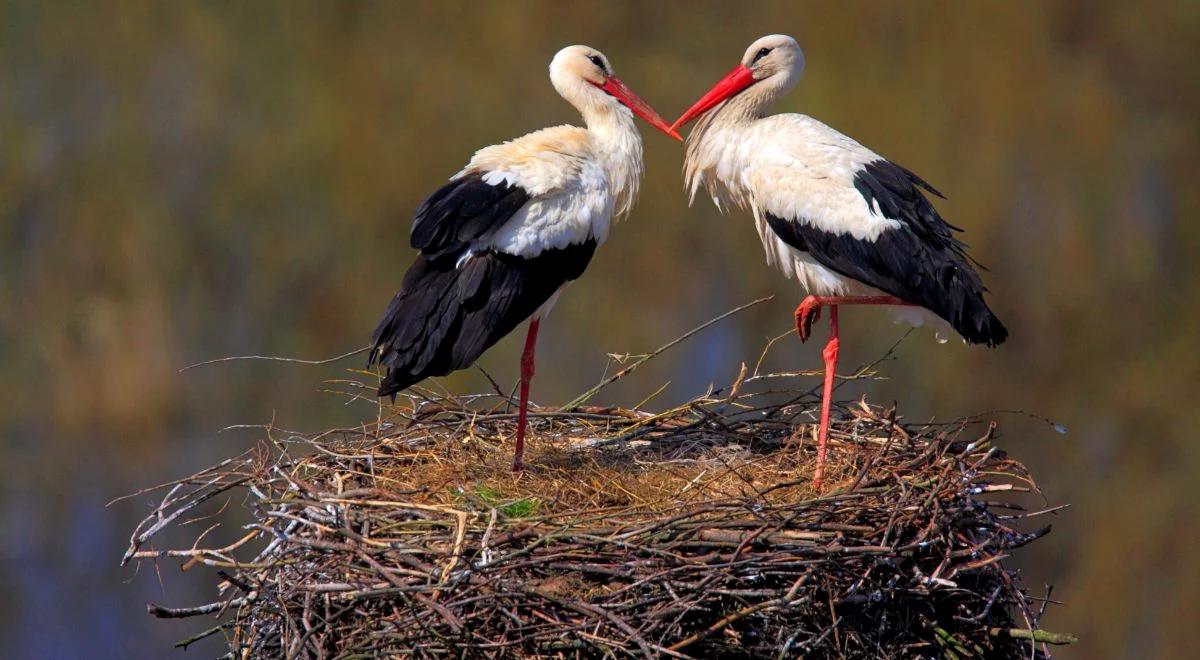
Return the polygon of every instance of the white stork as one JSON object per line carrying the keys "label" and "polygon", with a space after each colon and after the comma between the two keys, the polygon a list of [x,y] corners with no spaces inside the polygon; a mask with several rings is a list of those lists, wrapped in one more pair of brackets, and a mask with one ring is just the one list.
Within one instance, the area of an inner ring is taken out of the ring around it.
{"label": "white stork", "polygon": [[411,234],[411,246],[420,251],[374,333],[369,365],[377,361],[387,369],[377,395],[392,395],[430,376],[439,376],[470,366],[487,349],[527,319],[531,319],[521,362],[520,404],[513,470],[521,470],[530,382],[534,373],[534,351],[540,319],[549,311],[561,289],[584,272],[598,245],[606,241],[613,218],[627,213],[633,204],[643,170],[643,143],[634,121],[634,114],[676,139],[681,139],[656,112],[616,77],[606,56],[591,47],[576,45],[559,50],[550,64],[550,79],[557,92],[581,113],[587,129],[568,125],[547,128],[476,152],[467,166],[423,202],[416,212]]}
{"label": "white stork", "polygon": [[960,230],[944,221],[922,191],[942,196],[914,173],[884,158],[815,119],[797,114],[764,115],[769,107],[798,83],[806,60],[794,38],[772,34],[752,43],[738,65],[671,125],[673,130],[699,117],[686,142],[685,183],[692,198],[703,183],[720,209],[732,205],[751,211],[770,263],[777,264],[787,276],[795,277],[809,294],[795,311],[796,331],[806,341],[822,306],[830,306],[830,338],[824,350],[825,375],[814,481],[819,486],[824,466],[832,390],[838,355],[838,306],[850,304],[889,305],[897,318],[918,326],[932,321],[942,342],[947,324],[967,342],[994,346],[1006,340],[1007,330],[984,302],[982,280],[952,232]]}

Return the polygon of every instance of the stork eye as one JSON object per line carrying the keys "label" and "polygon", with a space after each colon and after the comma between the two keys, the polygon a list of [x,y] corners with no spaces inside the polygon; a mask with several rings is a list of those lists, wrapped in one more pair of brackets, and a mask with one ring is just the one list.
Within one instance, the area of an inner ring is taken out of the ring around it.
{"label": "stork eye", "polygon": [[589,60],[603,72],[607,72],[602,59],[599,56],[593,55],[588,57]]}
{"label": "stork eye", "polygon": [[771,49],[764,47],[759,50],[753,58],[752,63],[753,64],[770,53]]}

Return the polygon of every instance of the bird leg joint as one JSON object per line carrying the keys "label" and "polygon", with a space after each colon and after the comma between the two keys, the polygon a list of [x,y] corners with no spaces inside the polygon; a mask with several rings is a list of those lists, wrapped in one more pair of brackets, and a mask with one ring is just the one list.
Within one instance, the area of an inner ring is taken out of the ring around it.
{"label": "bird leg joint", "polygon": [[823,357],[827,366],[836,363],[839,351],[840,343],[838,337],[830,338],[823,350]]}

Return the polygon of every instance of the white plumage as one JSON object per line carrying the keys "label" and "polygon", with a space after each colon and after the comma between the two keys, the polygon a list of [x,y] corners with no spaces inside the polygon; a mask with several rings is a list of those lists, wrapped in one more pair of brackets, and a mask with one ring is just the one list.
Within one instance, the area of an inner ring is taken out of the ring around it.
{"label": "white plumage", "polygon": [[751,44],[740,63],[680,117],[672,128],[699,119],[687,142],[684,177],[691,200],[703,185],[721,210],[736,206],[751,213],[768,261],[799,282],[809,295],[795,311],[796,329],[802,341],[808,338],[813,319],[822,307],[830,308],[830,338],[824,350],[825,378],[814,482],[821,481],[829,423],[830,403],[839,347],[838,308],[842,305],[887,305],[894,318],[916,325],[932,324],[943,342],[951,327],[969,342],[995,346],[1007,338],[1007,330],[984,302],[982,281],[964,253],[965,245],[952,236],[955,228],[944,222],[924,193],[939,194],[914,173],[886,159],[813,118],[794,114],[763,116],[770,105],[797,84],[806,60],[794,38],[771,34]]}
{"label": "white plumage", "polygon": [[376,330],[371,358],[388,367],[378,394],[390,396],[420,380],[470,366],[486,349],[527,319],[531,319],[522,364],[521,400],[514,466],[519,468],[538,323],[554,304],[562,288],[583,274],[597,247],[607,239],[614,216],[630,211],[642,173],[642,140],[633,119],[636,114],[677,139],[665,122],[614,75],[605,55],[585,46],[571,46],[560,51],[551,62],[550,76],[555,89],[582,114],[586,127],[556,126],[476,151],[467,166],[421,204],[414,221],[410,243],[421,252]]}
{"label": "white plumage", "polygon": [[[869,204],[853,183],[855,174],[882,157],[845,135],[806,115],[782,114],[743,123],[701,123],[689,136],[685,175],[692,199],[703,184],[719,208],[737,207],[751,212],[769,264],[778,267],[786,277],[793,278],[810,294],[824,296],[876,296],[888,294],[855,279],[840,274],[817,262],[810,254],[786,244],[768,224],[764,214],[798,219],[826,232],[846,234],[860,240],[875,241],[884,230],[901,228],[901,221],[885,217],[876,204]],[[937,341],[946,342],[950,328],[942,318],[920,307],[886,306],[892,319],[918,327],[933,327]]]}
{"label": "white plumage", "polygon": [[[488,184],[517,186],[528,192],[532,198],[492,235],[483,237],[473,249],[492,249],[525,257],[534,257],[546,249],[559,248],[593,239],[602,244],[607,239],[613,217],[616,198],[622,194],[631,196],[629,178],[610,171],[628,164],[601,155],[609,147],[592,137],[589,130],[568,126],[541,130],[505,144],[487,148],[476,154],[471,163],[460,175],[480,171]],[[636,154],[639,163],[641,138],[630,118],[628,126],[638,147]]]}

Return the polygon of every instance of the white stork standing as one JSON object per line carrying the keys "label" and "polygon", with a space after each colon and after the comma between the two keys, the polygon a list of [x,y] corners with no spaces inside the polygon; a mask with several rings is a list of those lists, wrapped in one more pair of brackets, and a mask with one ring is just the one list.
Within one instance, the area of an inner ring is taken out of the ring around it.
{"label": "white stork standing", "polygon": [[513,470],[521,470],[530,382],[534,373],[534,351],[540,319],[549,311],[563,286],[582,275],[598,245],[606,241],[613,217],[630,211],[643,173],[643,147],[634,114],[676,139],[681,139],[654,110],[617,79],[606,56],[591,47],[576,45],[559,50],[550,64],[550,79],[557,92],[581,113],[587,128],[565,125],[544,129],[476,152],[467,166],[421,204],[416,212],[411,234],[411,246],[420,251],[375,331],[369,364],[379,361],[387,370],[377,395],[392,395],[426,378],[468,367],[488,348],[527,319],[531,319],[521,362],[520,406]]}
{"label": "white stork standing", "polygon": [[830,306],[830,338],[824,350],[825,375],[814,481],[819,486],[823,474],[832,390],[838,355],[838,306],[850,304],[890,305],[898,318],[918,326],[933,321],[941,341],[947,323],[967,342],[994,346],[1004,341],[1008,332],[984,301],[982,280],[952,232],[959,230],[944,221],[923,193],[941,194],[912,172],[884,158],[813,118],[796,114],[765,115],[766,109],[798,83],[806,59],[794,38],[772,34],[753,42],[737,66],[671,125],[672,130],[700,117],[686,141],[685,182],[692,199],[702,182],[719,208],[734,205],[752,212],[769,261],[800,282],[809,294],[795,311],[796,332],[805,341],[822,306]]}

